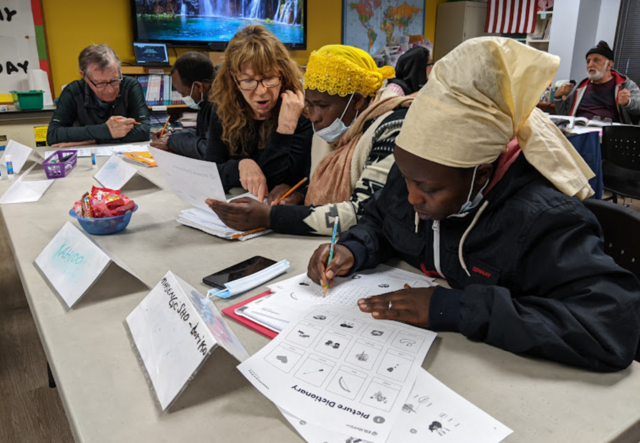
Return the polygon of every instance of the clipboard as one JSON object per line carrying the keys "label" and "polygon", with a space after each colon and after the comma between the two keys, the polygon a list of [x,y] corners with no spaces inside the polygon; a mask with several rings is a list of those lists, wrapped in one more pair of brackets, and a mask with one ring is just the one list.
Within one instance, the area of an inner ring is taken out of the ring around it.
{"label": "clipboard", "polygon": [[279,334],[245,317],[239,315],[235,313],[235,310],[255,300],[271,294],[271,291],[268,290],[264,292],[241,302],[221,310],[224,314],[232,318],[238,322],[254,330],[271,339],[275,338]]}

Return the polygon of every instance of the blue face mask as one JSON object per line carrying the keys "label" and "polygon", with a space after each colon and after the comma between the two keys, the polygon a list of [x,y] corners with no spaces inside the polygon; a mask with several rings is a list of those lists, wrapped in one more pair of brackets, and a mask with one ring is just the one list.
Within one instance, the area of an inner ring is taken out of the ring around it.
{"label": "blue face mask", "polygon": [[[336,118],[332,124],[327,127],[322,129],[318,131],[315,130],[315,126],[312,125],[315,134],[316,134],[328,143],[333,143],[339,140],[342,135],[348,130],[351,125],[347,126],[342,122],[342,118],[343,118],[355,94],[354,92],[350,98],[340,118]],[[355,116],[352,122],[356,120],[358,113],[357,111]]]}
{"label": "blue face mask", "polygon": [[193,83],[191,89],[190,93],[188,96],[184,96],[182,97],[182,101],[190,108],[195,110],[199,110],[201,106],[199,106],[203,99],[203,95],[201,91],[201,98],[199,102],[197,104],[195,101],[191,96],[195,83]]}
{"label": "blue face mask", "polygon": [[449,217],[457,217],[466,215],[470,211],[476,207],[480,204],[483,198],[483,194],[482,193],[489,183],[488,179],[473,199],[471,201],[471,196],[475,182],[476,173],[479,165],[474,168],[471,184],[471,188],[468,195],[467,200],[461,207],[458,213],[450,215]]}

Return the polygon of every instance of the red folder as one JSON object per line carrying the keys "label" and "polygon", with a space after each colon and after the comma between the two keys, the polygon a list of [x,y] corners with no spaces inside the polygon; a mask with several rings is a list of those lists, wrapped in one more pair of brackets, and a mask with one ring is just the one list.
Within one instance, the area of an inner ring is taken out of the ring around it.
{"label": "red folder", "polygon": [[262,293],[239,303],[226,308],[222,310],[223,313],[239,322],[240,323],[266,336],[271,339],[275,338],[278,334],[278,333],[259,324],[245,317],[239,315],[235,313],[235,310],[257,299],[271,294],[271,291],[267,291]]}

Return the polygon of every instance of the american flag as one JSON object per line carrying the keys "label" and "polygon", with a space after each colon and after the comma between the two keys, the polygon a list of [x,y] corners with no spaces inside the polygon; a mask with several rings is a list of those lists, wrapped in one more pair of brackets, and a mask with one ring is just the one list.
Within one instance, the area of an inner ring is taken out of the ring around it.
{"label": "american flag", "polygon": [[487,14],[485,28],[485,32],[490,33],[533,33],[535,28],[536,10],[536,4],[537,0],[488,0]]}

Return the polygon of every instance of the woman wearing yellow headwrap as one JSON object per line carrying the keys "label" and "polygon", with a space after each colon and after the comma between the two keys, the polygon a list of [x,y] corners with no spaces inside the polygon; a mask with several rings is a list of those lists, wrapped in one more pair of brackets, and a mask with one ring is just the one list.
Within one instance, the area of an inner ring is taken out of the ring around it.
{"label": "woman wearing yellow headwrap", "polygon": [[[378,68],[371,56],[358,48],[340,45],[328,45],[311,54],[305,74],[305,96],[306,110],[315,132],[311,156],[311,179],[306,192],[294,192],[278,205],[269,206],[253,201],[244,201],[239,204],[227,204],[222,208],[212,207],[226,224],[237,229],[247,230],[265,226],[283,233],[305,235],[331,235],[335,218],[339,216],[339,229],[344,230],[357,223],[364,204],[375,192],[383,187],[394,161],[393,152],[396,137],[400,130],[407,108],[413,99],[384,93],[381,89],[384,80],[394,76],[394,69],[388,66]],[[272,190],[268,200],[275,202],[291,187],[287,185],[281,185]]]}
{"label": "woman wearing yellow headwrap", "polygon": [[378,319],[394,319],[438,331],[457,331],[471,338],[517,353],[523,353],[601,371],[623,370],[633,361],[640,338],[640,285],[635,276],[619,267],[604,251],[601,230],[595,217],[579,201],[592,193],[587,181],[593,174],[556,127],[536,107],[538,98],[557,70],[559,59],[506,38],[480,38],[467,41],[436,63],[426,86],[420,91],[408,113],[395,150],[396,163],[382,192],[367,208],[357,225],[341,236],[330,265],[326,265],[329,246],[323,245],[314,253],[309,265],[309,276],[320,285],[335,277],[378,265],[395,254],[431,276],[445,278],[452,288],[419,288],[358,300],[360,309]]}

